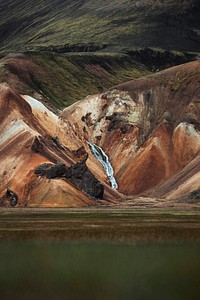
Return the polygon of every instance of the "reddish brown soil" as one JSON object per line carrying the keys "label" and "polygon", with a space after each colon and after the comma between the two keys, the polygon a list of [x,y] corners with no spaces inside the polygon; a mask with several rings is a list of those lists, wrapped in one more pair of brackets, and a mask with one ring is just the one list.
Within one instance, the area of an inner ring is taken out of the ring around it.
{"label": "reddish brown soil", "polygon": [[[16,89],[12,89],[6,84],[0,84],[0,161],[1,165],[0,182],[0,189],[1,205],[10,206],[5,194],[8,187],[18,195],[19,200],[17,205],[67,207],[79,207],[111,203],[125,203],[127,199],[136,195],[144,195],[149,197],[168,198],[167,203],[175,199],[184,199],[188,201],[192,192],[200,189],[200,170],[199,166],[200,136],[200,62],[197,61],[166,70],[149,77],[139,79],[122,84],[102,94],[88,97],[83,100],[64,110],[59,118],[33,99],[20,95]],[[44,163],[55,163],[59,161],[69,167],[79,161],[85,159],[88,167],[105,188],[103,201],[95,200],[91,198],[67,180],[61,179],[49,179],[35,176],[34,171],[37,166]],[[88,145],[87,140],[101,146],[107,154],[114,168],[115,176],[119,186],[118,191],[111,189],[103,168],[93,155]],[[29,65],[23,65],[23,58],[18,67],[25,68],[32,67]],[[58,138],[58,145],[53,141],[54,137]]]}

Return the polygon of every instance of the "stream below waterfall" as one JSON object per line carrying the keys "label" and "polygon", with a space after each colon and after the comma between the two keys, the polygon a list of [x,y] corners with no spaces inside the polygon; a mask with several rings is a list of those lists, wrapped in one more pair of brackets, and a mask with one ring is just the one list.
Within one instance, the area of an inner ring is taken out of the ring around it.
{"label": "stream below waterfall", "polygon": [[114,189],[118,189],[118,186],[116,180],[114,176],[114,171],[112,166],[107,155],[105,153],[102,148],[96,145],[91,143],[92,142],[87,141],[87,142],[90,147],[92,152],[97,159],[102,165],[104,169],[105,170],[111,186]]}

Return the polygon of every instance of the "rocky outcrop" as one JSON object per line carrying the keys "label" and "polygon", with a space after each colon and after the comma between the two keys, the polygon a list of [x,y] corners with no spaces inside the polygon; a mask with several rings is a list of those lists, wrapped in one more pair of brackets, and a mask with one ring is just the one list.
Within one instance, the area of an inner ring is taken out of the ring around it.
{"label": "rocky outcrop", "polygon": [[31,147],[31,150],[37,153],[39,153],[51,161],[55,163],[60,160],[70,165],[74,163],[76,161],[82,160],[86,160],[88,156],[88,155],[83,145],[79,148],[75,150],[71,150],[63,145],[59,140],[58,137],[52,137],[47,135],[45,136],[40,136],[38,137],[36,136],[33,143]]}
{"label": "rocky outcrop", "polygon": [[190,193],[189,197],[190,201],[196,202],[200,202],[200,189],[199,188]]}
{"label": "rocky outcrop", "polygon": [[80,189],[82,190],[88,195],[95,198],[101,199],[103,198],[104,188],[102,184],[98,181],[90,171],[84,161],[81,161],[72,166],[68,168],[63,164],[61,163],[53,164],[55,165],[49,164],[43,164],[39,166],[35,169],[35,174],[39,176],[47,176],[45,177],[49,179],[60,178],[65,178]]}
{"label": "rocky outcrop", "polygon": [[18,196],[9,188],[8,187],[5,193],[1,198],[0,196],[0,205],[3,206],[11,206],[13,207],[17,205],[18,201]]}
{"label": "rocky outcrop", "polygon": [[149,70],[158,72],[158,71],[177,65],[183,64],[197,59],[197,54],[191,53],[184,53],[173,51],[166,50],[162,50],[150,48],[145,48],[143,49],[128,51],[128,53],[134,60],[139,62],[143,64],[149,68]]}

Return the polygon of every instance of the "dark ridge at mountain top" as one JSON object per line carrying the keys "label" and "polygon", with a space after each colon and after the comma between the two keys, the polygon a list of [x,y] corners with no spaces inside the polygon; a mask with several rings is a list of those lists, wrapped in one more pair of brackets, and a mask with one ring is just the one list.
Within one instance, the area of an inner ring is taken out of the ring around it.
{"label": "dark ridge at mountain top", "polygon": [[116,1],[79,0],[68,1],[54,0],[46,1],[42,0],[36,2],[28,0],[24,1],[17,0],[1,1],[0,6],[0,37],[1,51],[23,51],[29,49],[33,50],[37,48],[46,46],[86,44],[91,43],[101,48],[107,45],[106,49],[110,51],[129,50],[136,48],[150,47],[154,47],[172,50],[187,51],[200,51],[200,4],[198,0],[180,0],[158,1],[154,0],[132,1]]}

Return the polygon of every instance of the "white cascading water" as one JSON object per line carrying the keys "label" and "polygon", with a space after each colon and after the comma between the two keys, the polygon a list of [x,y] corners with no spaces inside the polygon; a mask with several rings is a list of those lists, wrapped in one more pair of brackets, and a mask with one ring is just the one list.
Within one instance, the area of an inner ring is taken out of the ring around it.
{"label": "white cascading water", "polygon": [[110,162],[109,161],[108,157],[105,153],[102,148],[98,146],[91,143],[92,142],[87,141],[87,142],[91,149],[94,155],[99,161],[103,166],[103,167],[105,170],[109,180],[112,188],[115,189],[119,188],[118,187],[116,180],[114,176],[114,171],[112,166]]}

